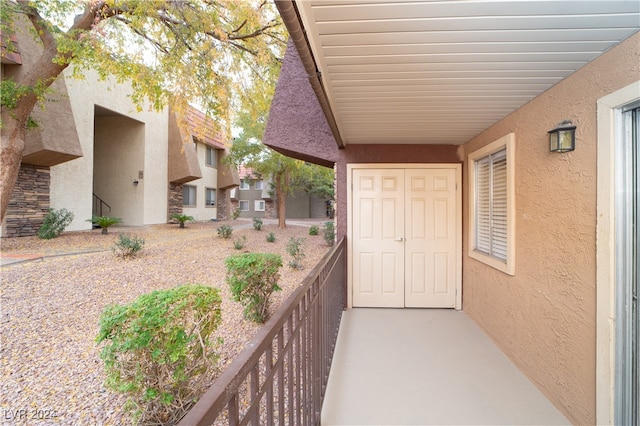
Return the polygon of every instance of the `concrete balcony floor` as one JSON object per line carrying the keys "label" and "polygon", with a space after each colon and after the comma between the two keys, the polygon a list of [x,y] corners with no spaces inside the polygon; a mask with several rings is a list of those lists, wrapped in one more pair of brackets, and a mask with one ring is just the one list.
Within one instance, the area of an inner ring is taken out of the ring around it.
{"label": "concrete balcony floor", "polygon": [[344,312],[322,412],[322,425],[549,425],[570,423],[492,342],[480,328],[465,313],[453,310],[423,309],[352,309]]}

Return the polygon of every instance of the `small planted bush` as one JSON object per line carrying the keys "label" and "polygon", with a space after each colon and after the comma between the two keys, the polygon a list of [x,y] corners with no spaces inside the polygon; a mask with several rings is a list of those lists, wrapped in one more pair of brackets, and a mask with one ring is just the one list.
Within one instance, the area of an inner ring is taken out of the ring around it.
{"label": "small planted bush", "polygon": [[176,213],[171,215],[170,214],[170,218],[179,222],[179,228],[185,228],[185,223],[188,222],[193,222],[195,219],[191,216],[184,214],[178,214]]}
{"label": "small planted bush", "polygon": [[186,285],[167,290],[157,291],[141,296],[131,304],[107,306],[100,317],[100,329],[96,341],[103,346],[100,356],[104,363],[107,377],[106,386],[127,396],[128,400],[125,407],[133,413],[135,422],[150,424],[176,424],[206,390],[217,362],[216,346],[220,343],[212,338],[221,321],[221,299],[217,289],[201,285]]}
{"label": "small planted bush", "polygon": [[325,241],[329,246],[333,246],[335,241],[335,232],[334,223],[331,221],[327,221],[323,229],[323,236]]}
{"label": "small planted bush", "polygon": [[304,249],[304,238],[299,238],[291,237],[288,242],[286,249],[288,253],[292,258],[289,262],[289,266],[294,269],[302,269],[302,262],[305,256]]}
{"label": "small planted bush", "polygon": [[266,237],[266,241],[272,243],[274,243],[276,241],[276,237],[274,233],[272,232],[270,232]]}
{"label": "small planted bush", "polygon": [[145,240],[136,236],[131,237],[130,235],[120,233],[112,249],[115,255],[124,259],[128,258],[132,258],[136,256],[139,251],[141,251],[144,246]]}
{"label": "small planted bush", "polygon": [[319,233],[319,227],[316,225],[311,225],[309,229],[309,235],[312,236],[317,236]]}
{"label": "small planted bush", "polygon": [[242,238],[239,238],[234,241],[234,247],[236,250],[240,250],[244,248],[246,245],[247,240],[246,236],[242,236]]}
{"label": "small planted bush", "polygon": [[225,239],[229,239],[232,235],[233,233],[233,229],[231,226],[227,225],[222,225],[216,229],[219,237],[221,237]]}
{"label": "small planted bush", "polygon": [[39,229],[37,234],[39,238],[46,239],[51,239],[59,236],[72,221],[74,217],[74,213],[63,208],[59,210],[49,209],[43,223]]}
{"label": "small planted bush", "polygon": [[230,288],[234,300],[240,303],[244,308],[244,317],[257,323],[264,323],[268,318],[268,310],[271,296],[273,292],[281,290],[277,283],[280,276],[279,269],[282,265],[282,260],[279,255],[271,253],[245,253],[228,257],[225,261],[227,269],[226,281]]}
{"label": "small planted bush", "polygon": [[240,210],[241,209],[238,208],[234,209],[231,215],[232,219],[235,220],[240,216]]}
{"label": "small planted bush", "polygon": [[263,225],[263,223],[261,219],[259,218],[253,218],[253,226],[254,230],[259,231],[262,229]]}
{"label": "small planted bush", "polygon": [[88,221],[101,228],[102,228],[102,234],[108,234],[108,228],[121,222],[122,222],[122,219],[116,217],[104,216],[95,216],[88,220]]}

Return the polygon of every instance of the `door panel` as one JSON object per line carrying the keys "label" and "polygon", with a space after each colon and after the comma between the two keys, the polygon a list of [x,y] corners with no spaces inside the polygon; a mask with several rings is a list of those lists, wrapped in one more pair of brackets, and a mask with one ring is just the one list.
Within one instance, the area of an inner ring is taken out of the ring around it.
{"label": "door panel", "polygon": [[352,222],[353,278],[352,283],[353,307],[431,307],[446,308],[455,307],[457,278],[457,228],[456,183],[457,173],[455,168],[393,169],[352,169]]}
{"label": "door panel", "polygon": [[455,260],[456,248],[456,177],[454,169],[406,169],[405,178],[407,182],[405,195],[407,207],[405,246],[406,264],[405,307],[438,307],[447,308],[455,306],[456,294],[456,272],[457,264]]}
{"label": "door panel", "polygon": [[395,240],[403,235],[404,221],[404,170],[359,169],[353,171],[353,235],[352,239],[353,255],[353,305],[360,307],[404,307],[404,248],[402,242]]}

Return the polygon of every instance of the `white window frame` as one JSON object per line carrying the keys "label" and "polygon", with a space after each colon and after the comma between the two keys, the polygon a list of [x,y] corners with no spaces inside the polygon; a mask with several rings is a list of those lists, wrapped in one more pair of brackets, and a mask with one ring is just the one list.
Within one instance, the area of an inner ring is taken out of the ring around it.
{"label": "white window frame", "polygon": [[[205,187],[205,207],[210,208],[211,208],[215,207],[217,199],[217,192],[215,188]],[[210,204],[208,195],[209,191],[213,191],[213,203],[211,203]]]}
{"label": "white window frame", "polygon": [[248,190],[250,189],[250,185],[248,180],[245,179],[241,179],[239,189],[242,190]]}
{"label": "white window frame", "polygon": [[266,205],[264,200],[255,200],[254,205],[254,211],[265,211],[265,205]]}
{"label": "white window frame", "polygon": [[[469,199],[469,209],[468,256],[486,264],[509,275],[515,275],[515,175],[515,134],[511,133],[469,154],[468,159]],[[507,246],[506,253],[506,260],[490,255],[476,249],[477,245],[476,237],[477,223],[477,214],[476,209],[478,192],[476,178],[476,168],[479,161],[506,149],[506,184],[507,188],[506,231]]]}
{"label": "white window frame", "polygon": [[[249,200],[239,200],[238,205],[239,211],[250,211],[250,205]],[[246,204],[246,209],[243,209],[242,207],[244,202],[245,206]]]}
{"label": "white window frame", "polygon": [[[197,187],[193,185],[183,185],[183,206],[188,207],[193,207],[197,206]],[[187,204],[185,199],[184,198],[184,192],[186,188],[193,189],[193,203],[189,203]]]}
{"label": "white window frame", "polygon": [[264,181],[262,180],[257,180],[255,183],[255,189],[258,190],[263,190],[264,188]]}
{"label": "white window frame", "polygon": [[205,157],[205,165],[209,167],[217,168],[217,151],[214,147],[208,146],[206,146]]}

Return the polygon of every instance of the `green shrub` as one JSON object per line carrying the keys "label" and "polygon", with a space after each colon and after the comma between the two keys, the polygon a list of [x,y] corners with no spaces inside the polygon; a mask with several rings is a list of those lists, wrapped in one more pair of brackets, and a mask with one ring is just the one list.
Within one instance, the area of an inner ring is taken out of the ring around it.
{"label": "green shrub", "polygon": [[270,232],[266,237],[266,241],[272,243],[276,241],[276,237],[274,233],[272,232]]}
{"label": "green shrub", "polygon": [[293,257],[289,262],[289,266],[294,269],[302,269],[302,262],[305,256],[304,249],[303,245],[305,240],[304,238],[299,238],[291,237],[288,242],[286,249],[289,254]]}
{"label": "green shrub", "polygon": [[121,222],[122,222],[122,219],[116,217],[104,216],[95,216],[88,220],[88,221],[101,228],[102,228],[102,234],[108,234],[108,228]]}
{"label": "green shrub", "polygon": [[316,225],[311,225],[309,229],[309,235],[313,236],[317,236],[319,233],[319,227]]}
{"label": "green shrub", "polygon": [[236,250],[240,250],[244,248],[246,246],[246,242],[247,240],[246,236],[242,236],[242,238],[236,239],[234,242],[234,247]]}
{"label": "green shrub", "polygon": [[253,226],[254,230],[259,231],[262,229],[263,223],[261,219],[259,218],[253,218]]}
{"label": "green shrub", "polygon": [[131,236],[126,234],[120,233],[112,249],[116,256],[124,258],[128,258],[135,257],[139,251],[143,248],[145,240],[136,236],[131,237]]}
{"label": "green shrub", "polygon": [[228,257],[225,261],[227,269],[226,281],[230,288],[234,300],[242,304],[245,318],[258,323],[264,323],[268,318],[268,310],[271,293],[281,290],[277,283],[279,276],[279,269],[282,265],[282,260],[279,255],[271,253],[245,253]]}
{"label": "green shrub", "polygon": [[221,226],[217,228],[217,230],[218,236],[223,238],[228,239],[232,236],[233,232],[233,228],[231,226],[227,225],[221,225]]}
{"label": "green shrub", "polygon": [[333,246],[335,241],[335,232],[334,223],[331,221],[325,223],[325,225],[323,229],[323,236],[325,241],[329,246]]}
{"label": "green shrub", "polygon": [[170,218],[179,222],[179,227],[181,228],[185,228],[185,222],[193,222],[195,219],[191,216],[184,214],[179,214],[175,213],[170,215]]}
{"label": "green shrub", "polygon": [[37,234],[39,238],[46,239],[51,239],[59,236],[72,221],[74,217],[74,213],[63,208],[59,210],[51,209],[50,207],[43,223],[39,229]]}
{"label": "green shrub", "polygon": [[233,220],[236,220],[240,215],[240,210],[241,209],[238,208],[234,209],[231,216]]}
{"label": "green shrub", "polygon": [[167,290],[157,291],[141,296],[129,305],[111,305],[106,307],[100,318],[100,329],[96,341],[104,344],[100,356],[104,363],[107,377],[105,384],[113,390],[124,393],[128,398],[126,408],[133,412],[134,420],[149,424],[176,424],[191,407],[208,387],[217,362],[216,346],[221,342],[211,340],[221,321],[221,299],[217,289],[201,285],[186,285]]}

